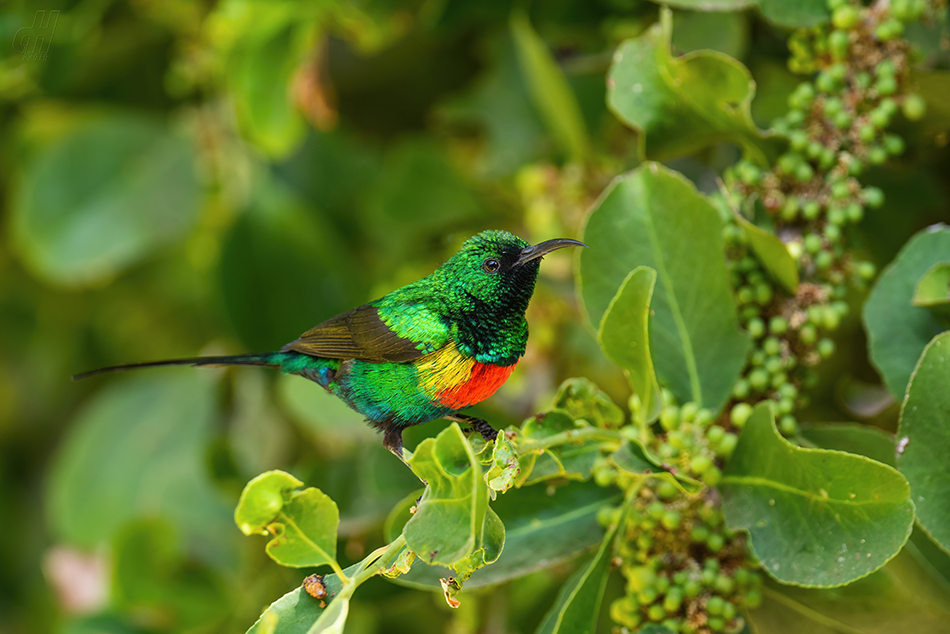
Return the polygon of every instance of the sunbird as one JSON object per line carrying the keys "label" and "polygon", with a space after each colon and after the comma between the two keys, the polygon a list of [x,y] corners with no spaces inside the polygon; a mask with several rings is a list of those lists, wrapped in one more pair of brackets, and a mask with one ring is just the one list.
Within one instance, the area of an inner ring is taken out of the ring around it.
{"label": "sunbird", "polygon": [[586,244],[562,237],[532,245],[507,231],[487,230],[465,240],[459,251],[431,274],[375,300],[325,320],[276,352],[176,359],[117,365],[75,375],[75,380],[113,371],[175,365],[210,366],[240,365],[273,367],[314,381],[347,404],[383,434],[383,445],[402,460],[402,431],[408,427],[441,418],[467,424],[489,441],[495,440],[498,432],[486,421],[459,412],[486,399],[504,384],[525,352],[528,332],[525,313],[534,290],[542,257],[556,249]]}

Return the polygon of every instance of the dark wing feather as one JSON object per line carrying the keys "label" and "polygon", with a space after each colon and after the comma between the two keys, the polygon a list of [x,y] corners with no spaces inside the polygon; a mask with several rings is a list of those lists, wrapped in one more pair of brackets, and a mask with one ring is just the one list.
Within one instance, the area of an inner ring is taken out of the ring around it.
{"label": "dark wing feather", "polygon": [[403,362],[412,360],[424,355],[426,351],[418,349],[416,342],[399,336],[380,319],[377,308],[367,304],[333,317],[307,331],[296,340],[284,346],[281,351],[294,351],[313,356],[337,359],[355,359],[371,362]]}

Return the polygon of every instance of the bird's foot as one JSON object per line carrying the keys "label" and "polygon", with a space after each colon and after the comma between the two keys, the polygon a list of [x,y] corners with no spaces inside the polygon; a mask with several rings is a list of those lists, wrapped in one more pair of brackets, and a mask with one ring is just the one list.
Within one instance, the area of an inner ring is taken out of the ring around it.
{"label": "bird's foot", "polygon": [[[387,449],[408,467],[411,467],[409,461],[413,454],[404,449],[401,436],[402,430],[398,428],[393,428],[388,430],[384,433],[383,446]],[[424,486],[428,486],[428,482],[420,476],[420,480]]]}
{"label": "bird's foot", "polygon": [[479,432],[486,441],[494,441],[498,435],[498,431],[493,428],[487,421],[476,417],[462,414],[455,414],[445,418],[461,423],[468,424],[471,430]]}

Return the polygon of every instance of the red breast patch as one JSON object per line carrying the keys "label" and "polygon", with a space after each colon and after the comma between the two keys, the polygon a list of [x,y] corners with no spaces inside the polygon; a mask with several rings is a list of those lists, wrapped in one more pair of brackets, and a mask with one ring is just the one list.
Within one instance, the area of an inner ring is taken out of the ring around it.
{"label": "red breast patch", "polygon": [[449,387],[439,392],[436,398],[441,405],[448,407],[460,409],[480,402],[491,396],[509,377],[516,365],[500,366],[475,362],[470,377],[466,382],[454,387]]}

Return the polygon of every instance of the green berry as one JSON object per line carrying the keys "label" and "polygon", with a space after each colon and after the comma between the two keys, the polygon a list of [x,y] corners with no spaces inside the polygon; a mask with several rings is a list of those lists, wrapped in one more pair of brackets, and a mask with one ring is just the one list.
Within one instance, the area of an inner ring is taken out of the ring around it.
{"label": "green berry", "polygon": [[858,10],[854,7],[850,5],[844,5],[834,10],[832,17],[832,23],[836,28],[845,30],[850,29],[857,24],[859,17]]}
{"label": "green berry", "polygon": [[769,322],[769,331],[776,335],[784,334],[788,328],[788,324],[787,320],[779,316],[773,316]]}
{"label": "green berry", "polygon": [[785,436],[793,436],[797,434],[798,430],[797,421],[794,416],[786,415],[781,418],[779,422],[779,431]]}
{"label": "green berry", "polygon": [[730,419],[733,425],[739,428],[743,427],[746,422],[751,415],[753,410],[752,406],[744,402],[740,402],[733,406],[730,412]]}
{"label": "green berry", "polygon": [[874,187],[868,187],[863,189],[861,193],[865,203],[872,208],[877,208],[881,207],[884,201],[884,195],[881,189]]}
{"label": "green berry", "polygon": [[896,156],[902,154],[905,148],[905,143],[902,137],[893,134],[885,136],[883,141],[883,145],[888,154]]}
{"label": "green berry", "polygon": [[720,481],[722,477],[722,473],[718,467],[713,466],[703,473],[703,481],[709,486],[716,486]]}
{"label": "green berry", "polygon": [[830,357],[834,353],[835,349],[834,341],[828,338],[824,338],[818,342],[817,349],[818,352],[821,357],[826,358]]}
{"label": "green berry", "polygon": [[712,458],[704,454],[697,454],[690,460],[690,469],[695,473],[703,473],[713,466]]}
{"label": "green berry", "polygon": [[[830,224],[826,226],[824,234],[825,239],[830,243],[834,244],[840,239],[841,235],[841,230],[839,224]],[[843,212],[841,216],[844,216]]]}
{"label": "green berry", "polygon": [[781,357],[776,355],[768,359],[764,367],[770,373],[768,374],[774,375],[780,373],[784,369],[784,365],[783,361]]}
{"label": "green berry", "polygon": [[870,73],[864,71],[860,71],[855,76],[855,81],[859,88],[863,89],[867,89],[871,86],[873,82],[873,78]]}
{"label": "green berry", "polygon": [[836,207],[829,210],[828,215],[828,221],[833,225],[843,225],[846,221],[847,215],[844,209]]}
{"label": "green berry", "polygon": [[814,220],[819,216],[821,209],[820,205],[817,201],[811,200],[806,203],[803,208],[802,212],[804,217],[808,220]]}
{"label": "green berry", "polygon": [[851,126],[853,119],[849,113],[843,111],[836,114],[833,118],[833,122],[836,128],[841,129],[845,129]]}
{"label": "green berry", "polygon": [[762,391],[767,387],[769,380],[769,374],[764,368],[755,368],[749,375],[749,383],[753,390],[758,391]]}
{"label": "green berry", "polygon": [[883,164],[887,158],[887,152],[882,146],[876,146],[869,149],[868,154],[868,159],[872,164],[877,165]]}
{"label": "green berry", "polygon": [[659,519],[664,514],[665,510],[665,506],[662,502],[658,501],[652,501],[647,507],[646,512],[648,516],[654,519]]}
{"label": "green berry", "polygon": [[724,606],[723,611],[722,617],[725,621],[729,621],[736,617],[737,609],[733,603],[727,601]]}
{"label": "green berry", "polygon": [[885,110],[879,107],[871,111],[869,118],[872,125],[879,129],[883,129],[889,125],[891,117]]}
{"label": "green berry", "polygon": [[747,325],[747,329],[750,335],[754,338],[760,338],[765,332],[766,327],[764,321],[757,317],[750,320]]}
{"label": "green berry", "polygon": [[780,372],[773,375],[770,382],[771,387],[778,388],[788,382],[788,375],[784,372]]}
{"label": "green berry", "polygon": [[645,566],[639,566],[631,569],[627,575],[627,584],[628,590],[637,593],[641,593],[654,585],[657,577],[656,573],[651,567]]}
{"label": "green berry", "polygon": [[725,543],[724,537],[720,533],[711,534],[707,542],[707,546],[712,552],[716,553],[720,551],[724,547]]}
{"label": "green berry", "polygon": [[869,143],[875,139],[876,135],[876,130],[874,126],[870,125],[862,125],[858,131],[858,135],[861,141]]}
{"label": "green berry", "polygon": [[832,196],[835,198],[847,198],[850,194],[850,186],[847,180],[841,180],[833,183],[831,189]]}
{"label": "green berry", "polygon": [[682,519],[680,513],[673,511],[668,511],[661,517],[661,523],[667,530],[674,530],[679,527]]}
{"label": "green berry", "polygon": [[892,77],[896,74],[897,70],[896,66],[892,59],[886,58],[879,63],[877,65],[874,70],[876,75],[879,77],[887,76]]}
{"label": "green berry", "polygon": [[789,173],[794,173],[798,166],[802,164],[803,161],[801,155],[791,152],[780,155],[777,163],[778,167],[782,172]]}
{"label": "green berry", "polygon": [[724,458],[729,458],[734,451],[738,441],[738,435],[731,433],[726,433],[717,445],[716,450],[717,455]]}
{"label": "green berry", "polygon": [[722,597],[714,595],[709,598],[707,605],[707,610],[708,614],[713,615],[718,615],[722,614],[723,609],[725,601]]}
{"label": "green berry", "polygon": [[902,112],[907,119],[911,121],[917,121],[923,118],[926,112],[926,103],[922,97],[915,93],[906,95],[901,105]]}
{"label": "green berry", "polygon": [[663,606],[659,604],[654,604],[649,607],[647,612],[648,618],[652,621],[656,622],[662,620],[666,616],[666,612]]}
{"label": "green berry", "polygon": [[763,349],[767,355],[775,355],[781,353],[781,343],[778,338],[771,336],[764,340],[763,345]]}
{"label": "green berry", "polygon": [[744,379],[738,379],[733,388],[732,393],[733,397],[737,399],[744,399],[749,395],[750,391],[750,386],[748,381]]}
{"label": "green berry", "polygon": [[809,163],[805,162],[797,166],[794,171],[795,179],[801,183],[805,183],[811,180],[814,176],[814,169]]}
{"label": "green berry", "polygon": [[673,499],[678,493],[678,489],[673,483],[664,480],[659,483],[656,490],[657,496],[665,500]]}
{"label": "green berry", "polygon": [[831,93],[835,91],[836,87],[836,83],[829,73],[823,71],[816,76],[815,85],[818,90],[823,93]]}
{"label": "green berry", "polygon": [[829,35],[828,40],[829,48],[834,59],[839,61],[847,58],[850,43],[848,33],[840,30],[835,30]]}
{"label": "green berry", "polygon": [[821,270],[825,270],[831,267],[832,263],[833,265],[834,258],[832,253],[828,251],[820,251],[815,257],[815,265]]}
{"label": "green berry", "polygon": [[697,580],[693,579],[689,579],[683,585],[685,597],[693,598],[699,595],[702,591],[702,584]]}
{"label": "green berry", "polygon": [[797,217],[799,209],[799,202],[797,198],[793,196],[789,196],[786,200],[781,209],[781,217],[787,221],[792,221]]}
{"label": "green berry", "polygon": [[663,606],[667,612],[675,612],[680,608],[683,597],[683,592],[679,587],[674,587],[669,590],[664,599]]}
{"label": "green berry", "polygon": [[773,295],[773,289],[769,284],[765,283],[756,284],[755,291],[755,301],[761,305],[765,305],[771,302]]}
{"label": "green berry", "polygon": [[873,263],[865,261],[858,263],[856,268],[857,274],[862,278],[866,280],[873,279],[876,274],[876,268]]}
{"label": "green berry", "polygon": [[886,96],[896,93],[898,87],[896,79],[891,76],[883,76],[878,79],[875,85],[876,90],[881,95]]}
{"label": "green berry", "polygon": [[854,176],[858,176],[865,171],[865,165],[861,160],[851,156],[848,162],[848,169],[849,175]]}
{"label": "green berry", "polygon": [[[791,413],[794,409],[794,402],[789,399],[782,399],[777,402],[776,409],[777,414],[787,414]],[[785,383],[778,388],[780,389],[786,385],[790,385],[789,383]]]}
{"label": "green berry", "polygon": [[710,631],[715,632],[720,632],[724,630],[725,626],[725,619],[718,617],[712,617],[707,620],[707,625]]}
{"label": "green berry", "polygon": [[825,100],[824,109],[825,116],[832,117],[843,111],[843,103],[841,99],[836,97],[830,97]]}
{"label": "green berry", "polygon": [[799,332],[799,337],[803,343],[810,344],[814,343],[817,339],[817,332],[814,326],[810,324],[805,324],[807,325],[802,326]]}
{"label": "green berry", "polygon": [[735,589],[735,583],[732,578],[725,574],[720,573],[717,577],[714,583],[713,588],[722,595],[730,595]]}
{"label": "green berry", "polygon": [[663,428],[669,431],[677,428],[680,420],[680,411],[677,407],[670,405],[663,407],[660,416],[660,423]]}
{"label": "green berry", "polygon": [[864,211],[862,206],[857,203],[850,203],[845,209],[848,220],[853,223],[858,223],[863,219]]}
{"label": "green berry", "polygon": [[702,525],[697,525],[692,528],[690,535],[693,542],[698,543],[704,543],[708,539],[709,533],[708,529]]}
{"label": "green berry", "polygon": [[752,609],[756,608],[760,606],[762,602],[762,593],[758,590],[752,590],[745,595],[745,602],[746,606]]}
{"label": "green berry", "polygon": [[789,134],[789,139],[792,149],[801,150],[805,149],[809,141],[809,136],[804,130],[795,130]]}
{"label": "green berry", "polygon": [[804,237],[803,243],[806,253],[814,254],[821,250],[823,243],[821,237],[815,234],[809,234]]}

